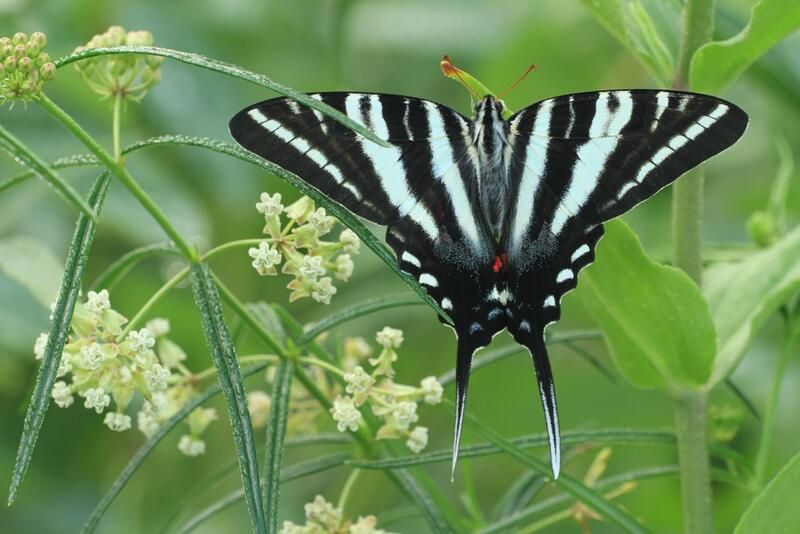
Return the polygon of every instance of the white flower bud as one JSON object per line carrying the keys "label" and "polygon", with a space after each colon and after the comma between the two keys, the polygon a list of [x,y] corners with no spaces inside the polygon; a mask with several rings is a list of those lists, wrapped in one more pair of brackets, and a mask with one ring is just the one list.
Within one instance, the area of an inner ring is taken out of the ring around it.
{"label": "white flower bud", "polygon": [[179,441],[178,448],[185,456],[195,457],[204,454],[206,449],[205,441],[190,435],[183,435]]}
{"label": "white flower bud", "polygon": [[360,239],[353,231],[348,228],[342,231],[340,235],[339,240],[343,247],[344,252],[353,255],[359,254],[360,244]]}
{"label": "white flower bud", "polygon": [[104,419],[104,424],[109,427],[112,431],[121,432],[131,428],[131,420],[130,416],[124,414],[113,412],[108,412]]}
{"label": "white flower bud", "polygon": [[407,401],[402,401],[395,405],[391,415],[397,423],[398,427],[405,430],[414,422],[418,421],[419,417],[416,413],[417,405],[415,402]]}
{"label": "white flower bud", "polygon": [[310,280],[315,280],[319,277],[324,275],[326,271],[323,265],[323,257],[307,255],[303,257],[302,262],[299,267],[299,273]]}
{"label": "white flower bud", "polygon": [[326,532],[332,532],[337,531],[342,519],[341,514],[341,510],[335,507],[324,499],[321,495],[317,495],[313,502],[305,504],[304,508],[307,521],[315,523],[323,527]]}
{"label": "white flower bud", "polygon": [[93,344],[81,348],[76,362],[81,368],[93,371],[98,369],[104,358],[104,356],[100,345],[96,343],[91,343]]}
{"label": "white flower bud", "polygon": [[97,388],[91,388],[85,391],[83,394],[85,398],[84,407],[88,409],[94,409],[99,414],[103,412],[110,404],[111,398],[101,386]]}
{"label": "white flower bud", "polygon": [[346,383],[346,391],[354,396],[354,398],[356,405],[361,405],[366,399],[370,389],[374,383],[374,379],[368,374],[364,370],[361,366],[357,366],[352,372],[344,374],[344,379]]}
{"label": "white flower bud", "polygon": [[278,216],[283,212],[284,208],[281,202],[282,197],[280,193],[275,193],[273,196],[265,192],[260,194],[260,202],[256,203],[256,208],[258,212],[263,214],[266,217]]}
{"label": "white flower bud", "polygon": [[420,452],[427,446],[428,440],[428,428],[417,425],[409,435],[405,445],[416,454]]}
{"label": "white flower bud", "polygon": [[338,256],[336,260],[336,271],[335,276],[339,279],[343,281],[347,281],[352,275],[354,268],[354,264],[352,259],[349,254],[343,254]]}
{"label": "white flower bud", "polygon": [[279,265],[282,260],[282,256],[280,252],[277,248],[273,247],[265,240],[260,242],[258,248],[249,248],[248,254],[253,260],[251,264],[258,274],[263,276],[276,274],[275,266]]}
{"label": "white flower bud", "polygon": [[170,371],[159,364],[155,363],[148,369],[144,370],[144,375],[148,388],[152,391],[160,391],[167,388],[167,380],[171,375]]}
{"label": "white flower bud", "polygon": [[70,387],[63,381],[59,381],[54,384],[51,395],[56,405],[62,408],[67,408],[73,403],[74,399],[72,395]]}
{"label": "white flower bud", "polygon": [[308,218],[308,223],[314,230],[318,236],[322,236],[328,233],[335,223],[335,219],[327,215],[325,208],[319,208],[311,213]]}
{"label": "white flower bud", "polygon": [[361,418],[361,414],[356,408],[353,399],[348,397],[337,396],[330,411],[334,419],[337,423],[337,429],[341,432],[345,432],[346,430],[357,431]]}
{"label": "white flower bud", "polygon": [[332,281],[330,277],[325,277],[314,282],[311,294],[312,299],[323,304],[330,304],[331,298],[337,292],[337,288],[332,285]]}
{"label": "white flower bud", "polygon": [[89,291],[87,295],[87,300],[84,307],[91,313],[99,314],[102,312],[111,308],[109,294],[107,290],[104,289],[99,292]]}
{"label": "white flower bud", "polygon": [[38,360],[44,359],[43,358],[46,348],[48,341],[48,333],[41,333],[37,338],[34,345],[34,351],[35,359]]}
{"label": "white flower bud", "polygon": [[443,393],[443,387],[434,376],[428,376],[422,380],[420,384],[424,395],[424,401],[428,404],[434,405],[441,402]]}
{"label": "white flower bud", "polygon": [[153,336],[157,338],[165,335],[169,333],[170,329],[170,323],[168,319],[164,318],[154,318],[146,323],[146,328],[151,332]]}
{"label": "white flower bud", "polygon": [[127,335],[127,340],[133,350],[138,353],[144,353],[150,350],[155,344],[155,339],[151,331],[146,328],[136,331],[132,331]]}
{"label": "white flower bud", "polygon": [[381,331],[376,334],[376,341],[386,349],[393,348],[399,348],[403,341],[403,331],[386,326]]}

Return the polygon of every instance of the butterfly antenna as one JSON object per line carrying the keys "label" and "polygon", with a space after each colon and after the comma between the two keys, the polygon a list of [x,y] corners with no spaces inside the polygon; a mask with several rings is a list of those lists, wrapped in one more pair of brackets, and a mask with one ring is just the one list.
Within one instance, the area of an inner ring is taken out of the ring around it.
{"label": "butterfly antenna", "polygon": [[472,357],[474,351],[469,348],[466,339],[459,337],[457,353],[456,374],[456,406],[451,473],[451,482],[454,482],[455,470],[457,464],[465,409]]}
{"label": "butterfly antenna", "polygon": [[462,75],[463,71],[454,65],[448,55],[444,55],[440,63],[441,70],[446,77],[453,78],[457,78],[460,82],[470,93],[476,100],[481,100],[482,96],[478,94],[464,78]]}
{"label": "butterfly antenna", "polygon": [[508,88],[500,94],[497,98],[501,99],[509,93],[516,87],[525,80],[532,71],[536,69],[536,64],[531,64],[521,77],[516,81]]}
{"label": "butterfly antenna", "polygon": [[538,382],[539,390],[548,433],[552,472],[556,480],[560,473],[561,450],[560,443],[560,433],[553,376],[544,340],[544,334],[533,332],[527,345],[530,350]]}

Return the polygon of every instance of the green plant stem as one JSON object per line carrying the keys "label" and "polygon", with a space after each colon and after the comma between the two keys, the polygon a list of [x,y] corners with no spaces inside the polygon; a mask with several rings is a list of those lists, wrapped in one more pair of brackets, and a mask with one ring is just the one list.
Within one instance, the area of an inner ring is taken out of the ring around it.
{"label": "green plant stem", "polygon": [[[706,437],[708,391],[704,389],[677,391],[673,396],[680,468],[685,534],[713,533],[712,500],[708,446]],[[672,222],[674,265],[683,270],[700,286],[702,282],[702,245],[703,171],[696,171],[680,179],[673,187]],[[712,38],[714,27],[714,0],[687,0],[684,6],[680,56],[674,81],[674,88],[680,90],[688,89],[691,60],[697,50]]]}
{"label": "green plant stem", "polygon": [[702,282],[702,226],[704,173],[702,169],[698,169],[689,173],[674,183],[672,191],[672,228],[674,265],[682,269],[699,287]]}
{"label": "green plant stem", "polygon": [[48,97],[43,92],[36,101],[40,106],[68,128],[113,174],[131,193],[148,212],[191,263],[199,263],[199,256],[197,252],[180,234],[153,200],[118,161],[95,141],[75,120]]}
{"label": "green plant stem", "polygon": [[347,504],[348,500],[356,481],[361,473],[361,470],[357,469],[354,469],[349,476],[344,485],[342,490],[337,504],[337,508],[343,512]]}
{"label": "green plant stem", "polygon": [[786,321],[787,332],[778,364],[775,369],[774,378],[764,415],[760,442],[755,463],[753,482],[753,489],[758,492],[763,488],[767,477],[767,463],[773,439],[775,419],[781,387],[787,364],[800,332],[798,327],[793,328],[792,319]]}
{"label": "green plant stem", "polygon": [[704,534],[713,532],[712,505],[709,459],[707,441],[707,424],[706,420],[708,393],[705,389],[683,391],[673,401],[676,420],[676,430],[681,477],[681,485],[684,520],[684,534]]}
{"label": "green plant stem", "polygon": [[120,140],[121,107],[122,103],[122,95],[118,93],[114,97],[112,126],[113,146],[113,153],[115,161],[121,165],[122,163]]}
{"label": "green plant stem", "polygon": [[673,87],[682,91],[688,89],[689,83],[689,75],[692,58],[697,50],[712,39],[714,28],[714,14],[715,4],[714,0],[687,0],[684,7],[683,16],[683,30],[682,34],[679,61]]}

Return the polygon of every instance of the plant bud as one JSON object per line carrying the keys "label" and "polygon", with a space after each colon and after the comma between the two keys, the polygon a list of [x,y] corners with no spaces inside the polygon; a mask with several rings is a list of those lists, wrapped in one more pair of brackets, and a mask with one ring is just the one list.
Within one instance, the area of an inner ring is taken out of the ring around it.
{"label": "plant bud", "polygon": [[126,33],[123,27],[119,26],[113,26],[109,28],[104,36],[106,37],[106,44],[103,46],[118,46],[126,44]]}
{"label": "plant bud", "polygon": [[145,61],[148,67],[154,70],[159,68],[163,63],[165,59],[163,56],[147,55],[149,56],[145,56]]}
{"label": "plant bud", "polygon": [[30,43],[34,43],[38,45],[39,49],[43,49],[47,43],[46,35],[42,32],[37,31],[32,34],[30,38]]}
{"label": "plant bud", "polygon": [[53,62],[48,62],[40,67],[39,72],[43,80],[48,81],[54,79],[56,68]]}
{"label": "plant bud", "polygon": [[26,56],[27,54],[26,46],[23,44],[19,44],[14,47],[13,55],[17,58],[21,58]]}
{"label": "plant bud", "polygon": [[17,63],[18,68],[20,72],[25,73],[29,73],[33,71],[34,67],[33,61],[28,57],[26,56],[19,59]]}
{"label": "plant bud", "polygon": [[36,42],[30,41],[26,46],[26,55],[29,57],[34,58],[40,53],[41,49]]}
{"label": "plant bud", "polygon": [[127,44],[133,46],[152,46],[153,42],[153,37],[150,31],[132,31],[127,33]]}
{"label": "plant bud", "polygon": [[10,56],[5,59],[4,64],[5,69],[7,73],[12,73],[16,72],[17,68],[17,58],[13,56]]}
{"label": "plant bud", "polygon": [[28,42],[28,38],[26,34],[22,32],[19,32],[14,35],[12,39],[12,43],[15,45],[24,45]]}
{"label": "plant bud", "polygon": [[128,65],[124,58],[120,56],[109,60],[110,62],[110,70],[113,76],[120,76],[128,69]]}
{"label": "plant bud", "polygon": [[45,52],[40,52],[36,57],[35,61],[36,67],[40,67],[47,63],[51,61],[49,54]]}
{"label": "plant bud", "polygon": [[756,211],[748,219],[746,223],[747,231],[752,241],[758,246],[762,248],[767,247],[776,241],[778,237],[776,225],[774,219],[771,214],[763,211]]}
{"label": "plant bud", "polygon": [[0,45],[0,59],[4,60],[5,58],[10,56],[13,55],[13,45],[10,44],[10,40],[9,39],[9,43],[4,45]]}

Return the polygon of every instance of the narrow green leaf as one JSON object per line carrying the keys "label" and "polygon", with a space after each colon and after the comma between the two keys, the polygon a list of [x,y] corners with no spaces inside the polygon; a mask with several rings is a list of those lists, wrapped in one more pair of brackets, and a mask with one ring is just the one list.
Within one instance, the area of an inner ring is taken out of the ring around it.
{"label": "narrow green leaf", "polygon": [[264,507],[260,488],[256,450],[251,421],[249,415],[243,381],[240,372],[235,348],[230,339],[214,279],[207,265],[201,263],[192,266],[192,284],[195,300],[200,312],[205,337],[213,358],[219,380],[225,396],[233,432],[233,436],[240,465],[243,487],[253,530],[260,534],[266,532],[266,526],[264,522]]}
{"label": "narrow green leaf", "polygon": [[498,501],[494,508],[491,516],[494,521],[514,515],[530,502],[534,494],[542,489],[546,482],[545,478],[538,473],[532,470],[526,470],[519,476]]}
{"label": "narrow green leaf", "polygon": [[800,452],[786,464],[752,502],[741,518],[735,530],[735,534],[770,533],[792,533],[796,532],[800,523],[800,494],[797,490],[800,485]]}
{"label": "narrow green leaf", "polygon": [[[479,534],[496,534],[515,531],[517,527],[530,524],[535,517],[563,505],[574,502],[574,498],[570,494],[564,493],[540,501],[524,509],[502,517],[495,522],[478,531]],[[678,465],[667,465],[665,466],[656,466],[627,472],[599,480],[592,488],[599,491],[610,490],[628,482],[679,474],[680,470]]]}
{"label": "narrow green leaf", "polygon": [[288,416],[292,375],[293,377],[293,360],[285,359],[281,363],[273,383],[271,411],[266,434],[265,466],[264,471],[264,496],[267,532],[271,534],[278,532],[279,495],[280,491],[281,467]]}
{"label": "narrow green leaf", "polygon": [[168,243],[147,245],[137,248],[126,253],[110,265],[96,278],[92,284],[92,288],[96,291],[103,289],[111,289],[140,262],[148,258],[161,255],[181,255],[180,251],[172,245]]}
{"label": "narrow green leaf", "polygon": [[96,217],[91,208],[75,189],[65,181],[51,168],[32,151],[0,124],[0,147],[4,150],[18,162],[33,171],[49,184],[70,203],[91,220],[95,221]]}
{"label": "narrow green leaf", "polygon": [[[16,499],[18,490],[27,471],[46,412],[50,402],[52,388],[55,381],[63,350],[69,331],[74,307],[80,292],[82,278],[93,240],[96,225],[93,219],[82,213],[78,219],[72,241],[68,253],[61,286],[48,333],[48,340],[30,402],[28,406],[11,481],[8,500],[10,506]],[[102,206],[109,183],[109,173],[104,173],[96,180],[89,195],[90,211],[99,213]]]}
{"label": "narrow green leaf", "polygon": [[53,253],[44,243],[33,238],[24,236],[17,236],[0,239],[0,272],[29,291],[34,298],[48,311],[54,297],[58,292],[62,266]]}
{"label": "narrow green leaf", "polygon": [[55,61],[56,66],[60,68],[74,62],[93,57],[114,54],[140,54],[167,57],[181,62],[238,78],[265,87],[305,105],[326,115],[368,139],[382,146],[390,146],[386,141],[377,137],[373,132],[352,120],[337,110],[303,93],[284,85],[278,83],[263,75],[252,72],[235,65],[213,59],[197,54],[157,47],[135,46],[119,46],[107,48],[88,48]]}
{"label": "narrow green leaf", "polygon": [[698,49],[692,59],[690,70],[690,85],[693,90],[713,94],[720,94],[760,57],[779,42],[800,28],[800,3],[795,0],[761,0],[753,6],[749,23],[739,34],[725,41],[711,42]]}
{"label": "narrow green leaf", "polygon": [[[81,166],[94,166],[99,165],[99,161],[94,156],[83,154],[59,158],[46,165],[52,169],[57,169]],[[6,179],[0,183],[0,193],[16,185],[23,183],[28,180],[38,175],[33,171],[26,171]]]}
{"label": "narrow green leaf", "polygon": [[312,340],[322,333],[332,329],[342,324],[381,310],[422,304],[419,299],[405,294],[391,295],[369,299],[349,307],[339,310],[328,316],[316,322],[306,325],[304,328],[305,333],[303,339],[306,341]]}
{"label": "narrow green leaf", "polygon": [[[632,429],[604,429],[589,431],[568,431],[561,434],[563,446],[587,444],[585,443],[602,444],[606,443],[618,445],[667,445],[674,446],[676,442],[674,433],[665,431],[642,430]],[[433,463],[448,462],[452,461],[452,451],[448,448],[410,456],[375,460],[354,460],[349,463],[354,467],[364,469],[395,469],[419,466]],[[459,457],[464,459],[484,456],[501,453],[504,449],[493,443],[479,443],[460,447]],[[522,450],[548,446],[548,436],[544,434],[535,434],[508,439],[509,443]]]}
{"label": "narrow green leaf", "polygon": [[[153,435],[144,442],[134,454],[96,506],[82,528],[82,534],[93,533],[99,522],[112,503],[135,473],[142,465],[144,461],[167,434],[179,424],[195,409],[221,392],[222,388],[219,383],[209,387],[192,399],[170,418],[162,423]],[[260,372],[266,368],[266,364],[258,364],[242,369],[240,374],[244,378]]]}
{"label": "narrow green leaf", "polygon": [[[587,486],[564,472],[559,477],[553,481],[559,488],[587,506],[610,523],[615,525],[625,532],[644,533],[648,531],[626,512],[614,504],[606,500],[594,489]],[[467,424],[519,462],[536,471],[541,475],[548,478],[552,478],[550,465],[529,455],[509,441],[502,437],[498,433],[479,422],[472,414],[466,414],[465,419]]]}
{"label": "narrow green leaf", "polygon": [[[333,468],[340,466],[349,458],[349,454],[339,453],[329,455],[293,465],[285,469],[281,474],[281,482],[286,482],[315,474]],[[245,495],[243,489],[239,489],[223,497],[197,514],[183,525],[176,532],[180,534],[184,534],[193,530],[211,517],[242,500]]]}
{"label": "narrow green leaf", "polygon": [[710,376],[716,351],[714,328],[706,302],[694,282],[681,270],[654,262],[645,253],[636,235],[621,221],[615,220],[606,224],[606,235],[597,247],[597,261],[583,273],[579,293],[586,307],[602,327],[614,362],[623,376],[635,385],[645,388],[659,387],[668,391],[703,385]]}
{"label": "narrow green leaf", "polygon": [[707,270],[704,276],[705,283],[703,290],[716,326],[716,333],[720,343],[710,384],[715,384],[725,379],[736,368],[756,334],[769,317],[779,309],[781,305],[800,290],[800,226],[769,247],[749,255],[742,261],[716,264]]}

